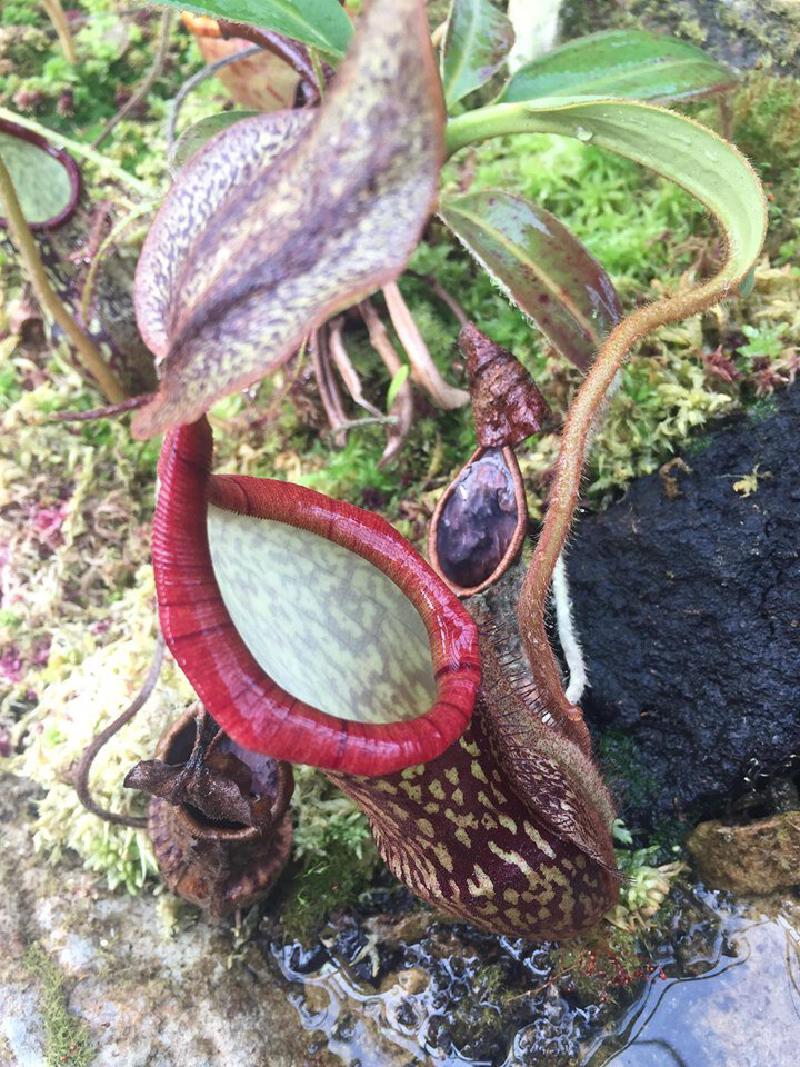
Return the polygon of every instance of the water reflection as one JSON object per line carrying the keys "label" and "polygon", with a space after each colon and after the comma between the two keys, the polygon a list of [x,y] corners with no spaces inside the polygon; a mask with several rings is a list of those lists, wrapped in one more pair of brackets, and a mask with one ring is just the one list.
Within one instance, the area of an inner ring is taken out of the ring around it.
{"label": "water reflection", "polygon": [[786,912],[753,920],[750,911],[724,906],[708,893],[708,904],[715,907],[721,919],[719,955],[713,968],[701,976],[676,976],[661,982],[651,980],[640,999],[618,1025],[595,1040],[585,1063],[591,1067],[672,1067],[718,1067],[723,1064],[738,1067],[791,1067],[798,1062],[800,1039],[800,933]]}
{"label": "water reflection", "polygon": [[369,920],[350,919],[343,935],[326,939],[327,955],[310,968],[298,962],[298,945],[272,949],[276,960],[293,987],[292,998],[304,1027],[319,1034],[320,1046],[353,1067],[428,1064],[439,1067],[708,1067],[792,1067],[800,1060],[800,901],[787,898],[768,916],[763,905],[732,904],[719,895],[699,888],[676,898],[667,928],[649,945],[649,970],[618,998],[591,1004],[559,970],[557,947],[490,937],[464,927],[454,928],[434,924],[417,940],[394,941]]}

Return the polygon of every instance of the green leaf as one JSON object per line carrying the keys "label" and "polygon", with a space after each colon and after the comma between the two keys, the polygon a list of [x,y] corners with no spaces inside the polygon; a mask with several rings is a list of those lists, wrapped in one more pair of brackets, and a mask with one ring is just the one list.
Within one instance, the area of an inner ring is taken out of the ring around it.
{"label": "green leaf", "polygon": [[238,122],[199,151],[182,170],[147,237],[137,270],[135,293],[137,319],[144,339],[159,359],[160,392],[134,417],[134,434],[147,437],[196,418],[222,396],[256,382],[286,361],[310,332],[337,311],[351,305],[399,275],[418,240],[437,194],[442,154],[443,103],[422,0],[374,0],[360,20],[356,40],[319,109],[277,112]]}
{"label": "green leaf", "polygon": [[477,141],[513,133],[544,132],[573,137],[623,155],[676,182],[707,207],[719,221],[728,242],[728,259],[714,282],[726,292],[745,277],[759,254],[766,228],[765,203],[760,183],[748,161],[735,147],[695,121],[654,105],[618,100],[553,99],[523,103],[505,103],[470,112],[449,121],[447,135],[450,153]]}
{"label": "green leaf", "polygon": [[744,298],[748,297],[752,292],[755,286],[755,268],[752,268],[742,280],[739,286],[739,295]]}
{"label": "green leaf", "polygon": [[513,30],[508,18],[487,0],[452,0],[442,52],[441,73],[445,96],[448,107],[487,82],[501,66],[515,40]]}
{"label": "green leaf", "polygon": [[347,15],[337,0],[203,0],[187,3],[182,0],[161,0],[177,8],[222,18],[249,23],[265,29],[274,30],[290,38],[321,49],[337,57],[345,54],[352,34],[352,26]]}
{"label": "green leaf", "polygon": [[697,47],[684,41],[639,30],[614,30],[595,34],[567,43],[520,69],[510,81],[499,99],[503,102],[532,101],[547,97],[573,97],[582,96],[626,98],[646,100],[682,100],[719,91],[735,84],[736,76],[728,67],[712,59]]}
{"label": "green leaf", "polygon": [[386,410],[390,411],[402,387],[408,379],[411,367],[407,364],[403,364],[392,377],[387,393],[386,402]]}
{"label": "green leaf", "polygon": [[586,370],[603,338],[621,317],[622,311],[618,296],[608,275],[571,232],[550,212],[520,197],[496,190],[484,190],[443,201],[439,214],[468,250],[512,301],[534,320],[553,345],[581,369]]}
{"label": "green leaf", "polygon": [[174,169],[180,168],[186,162],[202,147],[212,138],[225,129],[244,119],[260,115],[259,111],[242,109],[223,112],[200,119],[184,131],[178,140],[171,163]]}

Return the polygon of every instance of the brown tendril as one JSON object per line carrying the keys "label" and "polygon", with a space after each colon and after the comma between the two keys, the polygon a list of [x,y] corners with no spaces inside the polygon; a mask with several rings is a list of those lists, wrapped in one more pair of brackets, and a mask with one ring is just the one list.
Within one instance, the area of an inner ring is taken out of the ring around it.
{"label": "brown tendril", "polygon": [[68,422],[93,421],[98,419],[115,417],[137,409],[143,406],[153,398],[154,394],[147,393],[130,398],[119,403],[82,411],[70,410],[52,413],[46,421],[51,422]]}
{"label": "brown tendril", "polygon": [[593,432],[618,372],[629,357],[633,346],[650,332],[670,322],[682,320],[717,303],[727,295],[733,282],[723,271],[701,286],[660,300],[635,310],[622,319],[607,337],[569,408],[562,433],[559,453],[542,529],[519,596],[518,617],[522,641],[539,686],[562,729],[587,752],[590,744],[581,709],[566,699],[560,669],[546,632],[545,613],[553,572],[566,543],[579,502],[581,479]]}
{"label": "brown tendril", "polygon": [[[297,73],[303,83],[306,94],[306,104],[310,106],[319,103],[321,96],[320,88],[309,49],[297,42],[291,40],[276,32],[221,18],[218,22],[223,39],[237,37],[254,43],[283,61]],[[332,68],[324,64],[322,73],[327,84],[333,74]]]}
{"label": "brown tendril", "polygon": [[147,825],[147,818],[116,813],[103,808],[92,797],[89,786],[89,777],[94,760],[106,743],[125,725],[130,722],[149,698],[156,685],[162,669],[165,645],[163,636],[159,632],[156,642],[152,660],[144,683],[131,703],[117,718],[96,736],[85,750],[74,773],[75,788],[82,805],[93,814],[111,824],[144,829]]}

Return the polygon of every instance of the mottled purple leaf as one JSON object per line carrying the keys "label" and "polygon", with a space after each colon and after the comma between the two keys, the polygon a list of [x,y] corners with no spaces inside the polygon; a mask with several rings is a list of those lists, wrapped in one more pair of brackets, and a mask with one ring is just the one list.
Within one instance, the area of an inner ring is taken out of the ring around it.
{"label": "mottled purple leaf", "polygon": [[497,190],[485,190],[446,200],[439,214],[468,250],[514,303],[537,324],[554,346],[581,369],[587,370],[603,337],[621,317],[621,304],[608,275],[571,232],[549,212],[523,198]]}
{"label": "mottled purple leaf", "polygon": [[352,304],[399,274],[413,250],[436,197],[443,147],[443,106],[422,0],[375,0],[360,20],[354,44],[318,111],[281,112],[238,122],[199,151],[180,174],[147,239],[137,271],[135,308],[143,336],[159,359],[160,392],[134,419],[133,434],[143,438],[196,418],[221,396],[248,386],[281,365],[309,332],[336,311]]}

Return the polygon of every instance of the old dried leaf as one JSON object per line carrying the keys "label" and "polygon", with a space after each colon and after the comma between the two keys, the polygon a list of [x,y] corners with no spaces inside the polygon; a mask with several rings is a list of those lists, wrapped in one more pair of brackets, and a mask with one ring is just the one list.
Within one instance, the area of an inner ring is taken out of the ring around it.
{"label": "old dried leaf", "polygon": [[490,339],[473,324],[468,322],[463,326],[458,339],[459,347],[467,362],[474,420],[478,442],[482,448],[493,449],[515,446],[540,429],[549,412],[548,404],[527,370],[511,352]]}
{"label": "old dried leaf", "polygon": [[137,272],[136,303],[140,329],[160,361],[160,392],[134,419],[133,434],[143,438],[198,417],[219,397],[256,381],[283,363],[306,335],[335,311],[350,305],[399,274],[416,243],[436,196],[442,154],[443,106],[422,0],[375,0],[360,21],[354,45],[318,111],[280,113],[239,122],[200,151],[181,174],[149,234]]}

